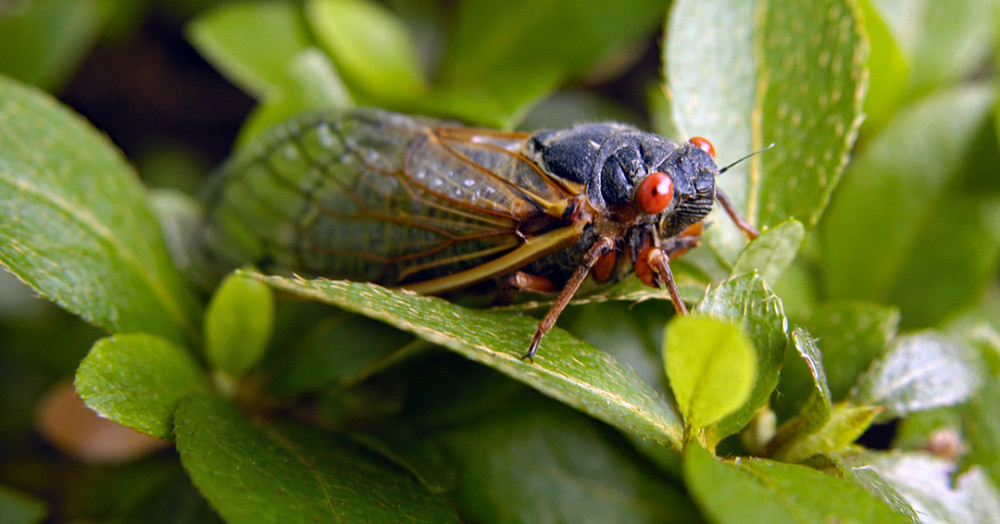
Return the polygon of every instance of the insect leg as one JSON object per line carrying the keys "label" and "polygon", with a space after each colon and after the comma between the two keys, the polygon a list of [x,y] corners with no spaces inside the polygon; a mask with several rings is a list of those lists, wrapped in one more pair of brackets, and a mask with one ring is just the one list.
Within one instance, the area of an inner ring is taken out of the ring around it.
{"label": "insect leg", "polygon": [[760,232],[752,225],[744,219],[736,209],[732,202],[729,198],[720,188],[716,187],[716,198],[735,224],[746,236],[752,240],[760,236]]}
{"label": "insect leg", "polygon": [[669,265],[669,256],[666,250],[659,248],[652,248],[645,251],[644,254],[647,258],[648,265],[655,270],[655,274],[658,280],[657,287],[661,284],[665,285],[670,295],[676,311],[680,315],[687,315],[687,309],[681,297]]}
{"label": "insect leg", "polygon": [[542,276],[530,274],[522,271],[517,271],[507,280],[507,285],[518,290],[538,293],[543,294],[554,294],[557,290],[555,284],[549,279]]}
{"label": "insect leg", "polygon": [[541,321],[535,333],[527,353],[520,359],[532,361],[542,337],[553,327],[560,314],[568,304],[589,273],[591,269],[600,257],[615,248],[615,241],[609,237],[601,236],[585,254],[581,264],[574,272],[562,290],[549,310]]}

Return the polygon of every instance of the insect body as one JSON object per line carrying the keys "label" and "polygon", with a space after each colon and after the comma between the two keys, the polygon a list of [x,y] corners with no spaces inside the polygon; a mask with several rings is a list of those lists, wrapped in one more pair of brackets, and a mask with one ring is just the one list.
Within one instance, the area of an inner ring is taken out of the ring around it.
{"label": "insect body", "polygon": [[[268,270],[374,282],[436,295],[483,282],[510,283],[527,290],[561,289],[557,299],[542,321],[525,357],[532,358],[540,341],[589,273],[600,282],[615,282],[634,270],[648,285],[667,286],[678,312],[686,312],[669,269],[669,257],[692,247],[699,238],[684,231],[704,218],[721,195],[714,184],[718,171],[710,146],[704,139],[680,144],[626,125],[611,123],[585,124],[560,131],[509,133],[471,128],[371,109],[358,109],[340,113],[316,115],[286,123],[225,167],[210,189],[204,221],[204,239],[216,258],[229,267],[252,262]],[[753,232],[722,199],[738,224]]]}

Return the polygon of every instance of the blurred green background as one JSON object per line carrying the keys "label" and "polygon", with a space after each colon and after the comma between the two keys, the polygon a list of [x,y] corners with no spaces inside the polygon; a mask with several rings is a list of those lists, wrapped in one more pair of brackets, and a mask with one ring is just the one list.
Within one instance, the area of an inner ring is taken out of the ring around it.
{"label": "blurred green background", "polygon": [[[856,299],[898,306],[904,329],[969,325],[979,322],[1000,327],[1000,145],[996,110],[998,9],[996,1],[862,0],[871,45],[869,94],[865,106],[867,116],[845,178],[797,262],[775,286],[791,317],[824,300]],[[87,118],[124,152],[148,185],[194,193],[207,173],[228,155],[261,94],[248,95],[225,79],[193,48],[186,34],[190,22],[224,0],[0,0],[0,74],[41,87]],[[193,519],[213,518],[169,452],[128,464],[89,463],[66,455],[39,435],[36,419],[45,395],[69,379],[101,331],[39,299],[13,278],[0,271],[0,487],[0,497],[20,497],[23,492],[46,501],[54,519],[127,519],[134,507],[161,509]],[[667,128],[659,92],[662,20],[651,20],[642,42],[598,64],[570,64],[558,78],[529,74],[538,84],[520,86],[526,93],[549,94],[530,104],[495,99],[496,112],[483,115],[484,121],[529,129],[601,118],[629,121],[644,127]],[[416,54],[427,71],[437,71],[447,40],[469,38],[453,31],[460,11],[451,1],[395,0],[386,4],[404,20],[416,41]],[[534,2],[519,2],[488,15],[522,20],[525,32],[545,30],[530,22]],[[521,62],[481,65],[518,74],[538,65]],[[491,51],[486,47],[449,59],[470,61]],[[171,488],[153,500],[146,498],[157,484]],[[470,100],[450,107],[456,114]],[[434,78],[457,85],[456,79]]]}

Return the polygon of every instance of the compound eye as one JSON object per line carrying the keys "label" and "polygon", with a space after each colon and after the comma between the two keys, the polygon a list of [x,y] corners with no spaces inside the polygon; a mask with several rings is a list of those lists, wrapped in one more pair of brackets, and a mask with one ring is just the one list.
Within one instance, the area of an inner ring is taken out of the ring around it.
{"label": "compound eye", "polygon": [[643,213],[651,215],[659,214],[669,206],[673,195],[673,182],[670,176],[663,172],[654,172],[639,184],[635,194],[635,202],[637,206]]}
{"label": "compound eye", "polygon": [[716,158],[716,153],[714,147],[709,140],[703,137],[698,136],[690,138],[689,142],[696,147],[707,153],[714,159]]}

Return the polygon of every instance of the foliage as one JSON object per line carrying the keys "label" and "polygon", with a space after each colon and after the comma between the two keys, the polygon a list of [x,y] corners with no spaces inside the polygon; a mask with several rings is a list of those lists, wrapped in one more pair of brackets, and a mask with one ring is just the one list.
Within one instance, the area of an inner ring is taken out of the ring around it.
{"label": "foliage", "polygon": [[[257,101],[233,148],[250,147],[263,129],[303,112],[372,105],[505,128],[548,122],[563,125],[608,114],[580,97],[558,112],[570,87],[633,74],[636,52],[658,37],[663,44],[656,82],[643,87],[656,131],[679,138],[711,136],[724,164],[774,143],[774,147],[731,168],[718,182],[763,234],[750,243],[716,209],[700,246],[673,264],[684,297],[696,303],[690,318],[674,318],[665,294],[627,282],[574,301],[531,363],[521,359],[538,321],[525,313],[538,303],[482,310],[372,284],[268,275],[247,267],[230,276],[208,297],[184,279],[199,262],[188,249],[199,207],[194,197],[145,188],[126,158],[90,124],[28,82],[53,90],[71,75],[85,42],[126,22],[129,2],[37,2],[0,8],[0,154],[0,264],[35,293],[96,326],[102,333],[74,372],[77,394],[103,418],[172,443],[176,452],[87,473],[98,480],[51,507],[31,496],[55,491],[28,480],[51,459],[29,458],[0,467],[0,514],[31,523],[49,514],[86,519],[273,521],[629,521],[801,522],[984,521],[1000,510],[1000,428],[993,410],[1000,400],[1000,315],[996,278],[1000,253],[1000,183],[995,71],[982,63],[996,48],[995,2],[919,3],[919,10],[880,0],[628,2],[610,12],[598,1],[467,0],[448,10],[436,1],[375,3],[369,0],[227,2],[199,11],[186,27],[189,40],[213,66]],[[96,336],[49,310],[36,314],[14,286],[0,301],[0,398],[26,427],[25,391],[38,391],[74,367],[79,356],[66,347]],[[895,427],[897,441],[875,446],[868,437]],[[125,485],[129,494],[99,503]]]}

